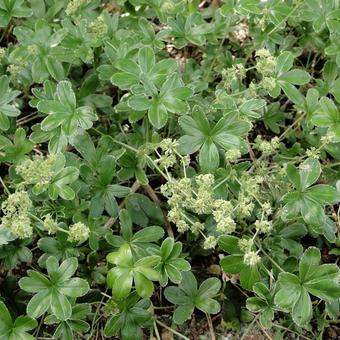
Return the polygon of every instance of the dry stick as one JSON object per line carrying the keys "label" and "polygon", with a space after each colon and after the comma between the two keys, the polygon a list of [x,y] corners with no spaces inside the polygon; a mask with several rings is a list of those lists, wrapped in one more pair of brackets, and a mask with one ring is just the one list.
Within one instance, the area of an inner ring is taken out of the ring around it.
{"label": "dry stick", "polygon": [[286,331],[286,332],[290,332],[297,335],[302,338],[306,340],[311,340],[311,338],[307,337],[296,332],[286,327],[279,325],[275,323],[271,324],[275,327],[279,328]]}
{"label": "dry stick", "polygon": [[155,333],[157,340],[161,340],[161,339],[157,326],[156,322],[154,320],[154,327]]}
{"label": "dry stick", "polygon": [[[117,217],[110,217],[109,219],[104,226],[104,228],[111,228],[113,226],[117,219]],[[131,192],[129,193],[134,193],[140,188],[141,184],[137,181],[135,181],[132,186],[131,188]],[[119,208],[120,209],[124,206],[126,202],[126,198],[120,203]]]}
{"label": "dry stick", "polygon": [[247,136],[248,147],[248,151],[251,159],[254,163],[256,161],[256,157],[250,145],[248,137]]}
{"label": "dry stick", "polygon": [[244,340],[247,335],[248,334],[250,330],[256,322],[258,318],[258,315],[257,315],[250,324],[244,332],[241,338],[241,340]]}
{"label": "dry stick", "polygon": [[206,313],[206,317],[208,322],[209,328],[210,333],[211,337],[212,340],[216,340],[215,334],[214,332],[213,325],[210,315]]}
{"label": "dry stick", "polygon": [[266,336],[269,340],[273,340],[272,338],[266,331],[259,321],[257,319],[257,323],[258,325],[261,329],[261,330]]}
{"label": "dry stick", "polygon": [[[161,207],[161,202],[154,190],[149,186],[151,185],[143,185],[143,187],[147,193],[157,206]],[[168,236],[174,238],[174,234],[169,221],[168,220],[165,212],[161,209],[163,214],[166,228]]]}
{"label": "dry stick", "polygon": [[157,323],[164,328],[168,330],[179,337],[186,340],[190,340],[189,338],[185,336],[168,326],[162,322],[156,319],[155,318],[156,323]]}

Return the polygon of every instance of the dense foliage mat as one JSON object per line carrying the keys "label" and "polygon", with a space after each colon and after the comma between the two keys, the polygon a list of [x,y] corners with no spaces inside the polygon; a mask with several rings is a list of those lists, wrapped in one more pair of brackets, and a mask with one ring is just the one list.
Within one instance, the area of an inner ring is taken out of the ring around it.
{"label": "dense foliage mat", "polygon": [[288,339],[299,336],[305,339],[339,338],[338,322],[340,294],[338,259],[340,252],[340,11],[338,0],[119,0],[115,1],[85,0],[0,0],[0,299],[0,339],[102,339],[106,337],[124,339],[219,338],[226,336],[245,339],[250,335],[263,339]]}

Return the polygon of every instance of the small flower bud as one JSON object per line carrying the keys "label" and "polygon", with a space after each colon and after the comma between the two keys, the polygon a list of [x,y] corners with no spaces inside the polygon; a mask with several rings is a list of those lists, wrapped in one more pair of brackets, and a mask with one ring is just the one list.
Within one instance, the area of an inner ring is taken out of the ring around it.
{"label": "small flower bud", "polygon": [[81,222],[80,222],[73,224],[69,229],[69,234],[68,241],[73,242],[83,243],[84,242],[89,238],[89,234],[90,230],[89,229],[86,225]]}
{"label": "small flower bud", "polygon": [[256,252],[252,251],[249,251],[244,254],[243,263],[249,266],[255,266],[259,261],[260,263],[261,258],[260,257]]}
{"label": "small flower bud", "polygon": [[203,245],[203,248],[206,249],[206,250],[215,248],[217,244],[217,241],[215,237],[214,236],[210,236],[206,238]]}

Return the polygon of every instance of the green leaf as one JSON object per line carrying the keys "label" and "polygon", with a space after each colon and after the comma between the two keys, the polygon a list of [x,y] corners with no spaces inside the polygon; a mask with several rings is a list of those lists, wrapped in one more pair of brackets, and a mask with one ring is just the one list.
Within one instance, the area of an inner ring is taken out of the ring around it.
{"label": "green leaf", "polygon": [[65,74],[64,69],[61,63],[55,58],[51,56],[48,56],[47,60],[46,65],[48,71],[51,75],[56,81],[60,81],[64,79],[65,78]]}
{"label": "green leaf", "polygon": [[287,272],[288,273],[280,273],[278,278],[278,282],[280,286],[280,288],[277,292],[274,298],[275,304],[284,309],[290,309],[298,299],[301,293],[301,286],[299,278],[295,275]]}
{"label": "green leaf", "polygon": [[12,319],[10,314],[5,304],[1,301],[0,302],[0,312],[1,316],[0,323],[0,330],[4,330],[7,328],[13,327],[12,326]]}
{"label": "green leaf", "polygon": [[163,104],[156,100],[154,100],[151,105],[148,111],[148,116],[151,123],[155,128],[159,129],[163,127],[166,123],[168,119],[168,113],[166,108]]}
{"label": "green leaf", "polygon": [[307,280],[308,280],[308,278],[314,270],[316,266],[318,266],[321,259],[321,255],[319,249],[318,249],[314,247],[309,247],[304,253],[300,260],[299,265],[299,276],[302,283]]}
{"label": "green leaf", "polygon": [[210,298],[204,298],[200,296],[195,300],[195,307],[204,312],[210,314],[217,314],[220,310],[221,309],[220,305],[217,301]]}
{"label": "green leaf", "polygon": [[174,245],[174,239],[170,237],[167,237],[162,243],[160,250],[160,254],[163,260],[168,258],[170,255],[173,249]]}
{"label": "green leaf", "polygon": [[71,83],[68,81],[62,81],[58,83],[57,88],[57,93],[58,99],[62,105],[63,105],[69,109],[67,110],[73,111],[76,107],[76,99],[74,91],[73,91]]}
{"label": "green leaf", "polygon": [[292,70],[287,72],[281,75],[280,75],[278,79],[282,81],[287,82],[294,85],[303,85],[309,82],[311,77],[310,76],[306,71],[298,69],[294,69]]}
{"label": "green leaf", "polygon": [[321,171],[321,167],[319,161],[315,159],[308,159],[301,164],[299,174],[300,172],[301,190],[303,191],[309,187],[316,182],[320,175]]}
{"label": "green leaf", "polygon": [[149,73],[155,64],[155,55],[153,51],[150,47],[145,46],[139,50],[138,55],[138,63],[140,67],[142,72],[147,73]]}
{"label": "green leaf", "polygon": [[52,296],[49,290],[43,290],[32,297],[27,306],[27,314],[32,317],[34,318],[38,318],[39,317],[43,314],[50,308],[52,299]]}
{"label": "green leaf", "polygon": [[87,282],[83,279],[79,278],[73,278],[64,282],[59,285],[59,289],[62,294],[71,297],[79,297],[85,295],[89,290],[89,286]]}
{"label": "green leaf", "polygon": [[175,323],[180,325],[190,318],[194,310],[194,306],[191,304],[183,304],[185,305],[181,305],[176,308],[173,315],[173,319]]}
{"label": "green leaf", "polygon": [[53,313],[58,319],[63,320],[67,320],[71,317],[72,313],[72,308],[68,298],[61,294],[56,293],[52,293],[51,298],[52,303],[51,304],[51,308]]}
{"label": "green leaf", "polygon": [[279,81],[280,86],[289,99],[295,104],[300,105],[302,105],[304,101],[304,96],[299,92],[295,86],[287,82],[281,81]]}
{"label": "green leaf", "polygon": [[337,108],[332,100],[326,97],[324,97],[319,100],[320,106],[324,114],[333,122],[339,121],[340,116]]}
{"label": "green leaf", "polygon": [[294,59],[294,57],[292,53],[288,51],[284,51],[278,56],[276,66],[276,72],[280,74],[289,71],[293,65]]}
{"label": "green leaf", "polygon": [[201,167],[204,172],[213,172],[219,165],[219,155],[218,150],[215,144],[211,142],[207,141],[205,141],[200,151],[199,156],[199,163]]}
{"label": "green leaf", "polygon": [[258,270],[257,266],[245,266],[241,269],[240,274],[240,283],[242,287],[246,289],[251,290],[253,289],[253,285],[261,280],[261,276]]}
{"label": "green leaf", "polygon": [[305,192],[305,196],[309,199],[317,203],[324,205],[330,205],[335,204],[340,201],[340,194],[337,190],[337,189],[328,185],[320,184],[307,189]]}
{"label": "green leaf", "polygon": [[226,252],[232,254],[241,254],[242,252],[238,246],[239,238],[229,235],[222,235],[219,239],[218,243],[221,248]]}
{"label": "green leaf", "polygon": [[240,272],[244,267],[245,266],[243,262],[243,255],[229,255],[231,256],[227,256],[222,259],[221,258],[220,264],[223,269],[226,273],[236,274]]}
{"label": "green leaf", "polygon": [[117,184],[107,185],[107,189],[109,193],[116,197],[126,197],[130,192],[130,188],[126,187]]}
{"label": "green leaf", "polygon": [[6,115],[2,112],[0,112],[0,130],[8,130],[10,127],[10,121]]}
{"label": "green leaf", "polygon": [[218,293],[221,288],[221,283],[219,279],[215,278],[208,278],[201,284],[198,290],[198,294],[202,299],[207,298],[213,297],[218,294]]}
{"label": "green leaf", "polygon": [[144,111],[149,109],[151,105],[151,100],[147,97],[144,95],[133,95],[128,101],[128,105],[133,109],[139,111]]}
{"label": "green leaf", "polygon": [[164,229],[158,226],[151,226],[142,229],[134,234],[133,238],[133,242],[144,242],[142,243],[150,242],[154,242],[159,240],[160,239],[164,236]]}
{"label": "green leaf", "polygon": [[20,332],[20,333],[24,332],[29,331],[37,327],[38,324],[36,320],[31,318],[27,316],[20,316],[16,318],[16,319],[13,326],[14,326],[16,332]]}
{"label": "green leaf", "polygon": [[134,278],[136,288],[138,295],[144,298],[148,298],[152,296],[153,290],[154,290],[153,283],[142,274],[140,273],[135,273]]}
{"label": "green leaf", "polygon": [[28,277],[24,277],[20,279],[19,284],[20,288],[28,292],[35,293],[37,293],[44,289],[50,287],[50,283],[48,279],[46,277],[36,271],[30,270],[26,273],[30,276]]}
{"label": "green leaf", "polygon": [[301,288],[301,291],[297,300],[294,305],[292,312],[292,317],[294,322],[299,326],[303,326],[305,325],[311,320],[313,313],[311,300],[307,291],[305,288]]}

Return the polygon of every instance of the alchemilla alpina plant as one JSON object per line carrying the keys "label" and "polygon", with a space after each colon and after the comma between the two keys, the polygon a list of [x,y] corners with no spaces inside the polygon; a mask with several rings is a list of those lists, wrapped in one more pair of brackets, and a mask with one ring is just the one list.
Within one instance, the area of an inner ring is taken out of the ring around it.
{"label": "alchemilla alpina plant", "polygon": [[0,339],[164,339],[245,339],[249,336],[266,339],[339,339],[338,327],[340,292],[339,256],[340,252],[340,15],[338,0],[212,0],[128,0],[104,1],[0,0]]}

